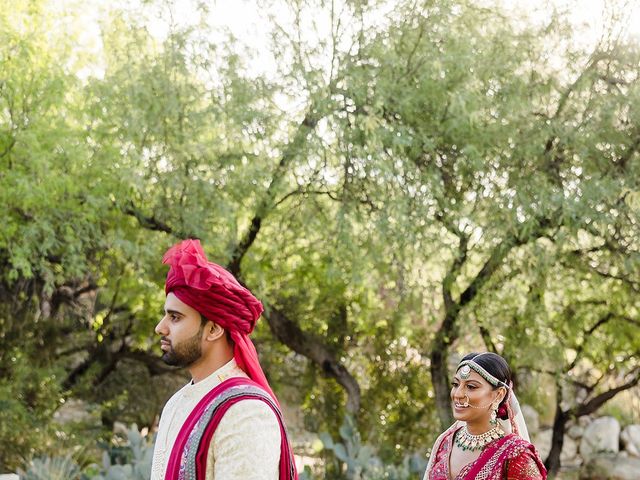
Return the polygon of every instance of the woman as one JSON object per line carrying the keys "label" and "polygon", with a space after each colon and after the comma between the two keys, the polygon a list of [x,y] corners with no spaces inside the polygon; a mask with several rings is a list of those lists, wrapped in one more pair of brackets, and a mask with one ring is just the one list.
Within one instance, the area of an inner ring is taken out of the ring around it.
{"label": "woman", "polygon": [[525,423],[512,387],[510,370],[505,360],[497,354],[487,352],[478,354],[474,353],[465,356],[459,364],[452,382],[451,397],[456,422],[437,439],[431,451],[430,459],[423,480],[542,480],[546,479],[546,471],[534,446],[530,443]]}

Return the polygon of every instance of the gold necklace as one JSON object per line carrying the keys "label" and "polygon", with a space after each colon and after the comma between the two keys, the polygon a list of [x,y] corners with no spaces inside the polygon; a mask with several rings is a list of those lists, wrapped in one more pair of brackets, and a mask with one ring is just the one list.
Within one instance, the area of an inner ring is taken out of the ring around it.
{"label": "gold necklace", "polygon": [[469,432],[465,424],[457,433],[454,440],[456,445],[464,451],[474,451],[481,450],[494,440],[496,440],[505,436],[505,433],[498,425],[483,434],[478,435],[474,435]]}

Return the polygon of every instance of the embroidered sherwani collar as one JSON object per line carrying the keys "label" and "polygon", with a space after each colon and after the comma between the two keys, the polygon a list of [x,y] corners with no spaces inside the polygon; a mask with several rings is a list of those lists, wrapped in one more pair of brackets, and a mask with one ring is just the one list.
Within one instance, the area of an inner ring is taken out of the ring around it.
{"label": "embroidered sherwani collar", "polygon": [[184,395],[189,397],[198,396],[202,396],[230,377],[247,376],[238,366],[234,358],[208,376],[197,383],[193,383],[193,380],[184,387]]}

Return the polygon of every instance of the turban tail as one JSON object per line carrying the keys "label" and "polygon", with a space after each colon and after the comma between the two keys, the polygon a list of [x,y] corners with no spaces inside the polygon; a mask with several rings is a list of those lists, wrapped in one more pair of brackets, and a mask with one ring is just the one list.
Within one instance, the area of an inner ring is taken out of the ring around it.
{"label": "turban tail", "polygon": [[189,239],[175,245],[166,252],[162,262],[170,266],[165,287],[166,294],[173,292],[180,300],[196,310],[207,319],[212,321],[228,331],[234,343],[234,357],[239,367],[254,381],[262,387],[278,402],[260,366],[256,350],[249,336],[264,309],[261,302],[252,295],[250,291],[239,283],[230,273],[220,266],[208,261],[199,241]]}

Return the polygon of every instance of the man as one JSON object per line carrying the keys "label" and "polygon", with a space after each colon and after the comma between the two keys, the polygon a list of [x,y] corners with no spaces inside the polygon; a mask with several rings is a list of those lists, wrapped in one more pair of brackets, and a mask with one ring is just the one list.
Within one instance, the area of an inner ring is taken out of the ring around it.
{"label": "man", "polygon": [[168,364],[187,368],[193,379],[169,400],[163,410],[155,444],[151,480],[158,480],[295,480],[297,476],[279,405],[260,366],[256,351],[249,337],[263,309],[261,303],[226,270],[208,260],[198,240],[186,240],[169,249],[163,258],[163,263],[170,265],[165,287],[166,297],[165,314],[154,330],[161,336],[162,359]]}

